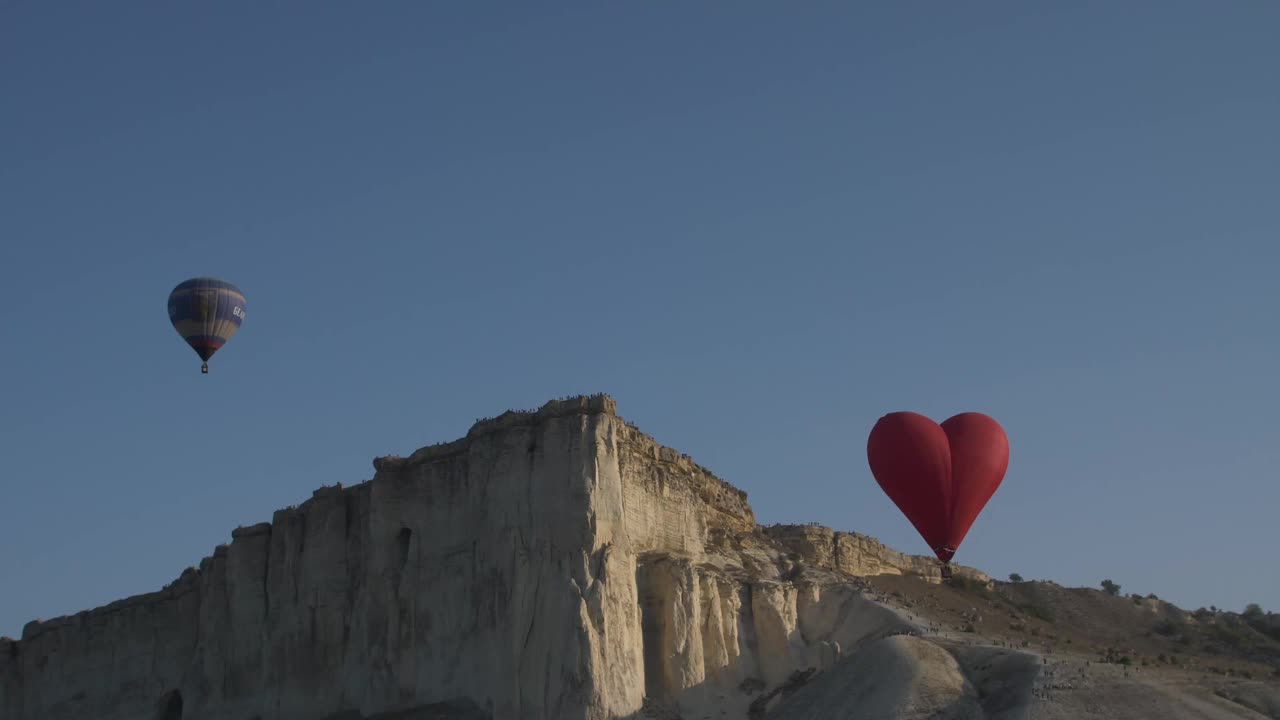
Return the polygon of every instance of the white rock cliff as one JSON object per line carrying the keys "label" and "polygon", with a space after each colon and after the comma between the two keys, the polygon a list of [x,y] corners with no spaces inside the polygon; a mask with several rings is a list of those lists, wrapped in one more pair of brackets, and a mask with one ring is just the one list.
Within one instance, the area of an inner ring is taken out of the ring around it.
{"label": "white rock cliff", "polygon": [[549,403],[536,412],[513,413],[477,423],[461,441],[420,449],[408,458],[378,458],[373,479],[355,486],[322,488],[301,506],[276,512],[272,522],[235,530],[231,540],[164,590],[26,627],[21,641],[0,640],[0,717],[11,720],[323,720],[435,709],[418,717],[493,718],[497,720],[596,720],[649,717],[677,711],[687,718],[761,718],[790,680],[835,664],[851,649],[909,629],[900,616],[862,595],[855,576],[908,572],[937,580],[936,563],[895,552],[866,537],[810,526],[759,527],[743,493],[617,417],[612,398],[594,395]]}

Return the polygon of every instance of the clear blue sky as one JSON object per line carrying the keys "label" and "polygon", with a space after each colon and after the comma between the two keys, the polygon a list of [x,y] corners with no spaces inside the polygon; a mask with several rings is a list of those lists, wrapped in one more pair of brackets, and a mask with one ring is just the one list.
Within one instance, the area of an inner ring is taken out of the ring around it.
{"label": "clear blue sky", "polygon": [[[461,436],[475,418],[577,392],[611,392],[624,416],[747,491],[761,522],[816,522],[870,534],[910,553],[927,548],[869,476],[865,437],[880,414],[909,409],[941,419],[966,410],[989,412],[1009,430],[1013,459],[1006,479],[956,557],[990,572],[1095,586],[1104,578],[1190,606],[1280,608],[1277,532],[1280,182],[1280,5],[1273,3],[1135,2],[930,4],[736,3],[57,3],[0,1],[0,344],[0,634],[18,635],[23,624],[157,589],[228,539],[235,525],[260,522],[324,484],[369,479],[371,458]],[[237,283],[248,296],[248,322],[201,377],[198,360],[166,322],[165,297],[179,280],[208,273]]]}

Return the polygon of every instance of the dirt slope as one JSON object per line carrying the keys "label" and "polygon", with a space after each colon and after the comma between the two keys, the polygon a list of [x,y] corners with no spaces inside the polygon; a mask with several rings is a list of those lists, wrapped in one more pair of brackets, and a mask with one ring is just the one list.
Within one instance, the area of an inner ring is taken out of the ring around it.
{"label": "dirt slope", "polygon": [[768,713],[769,720],[981,720],[1113,720],[1161,718],[1180,720],[1280,719],[1280,647],[1256,615],[1253,624],[1232,613],[1190,613],[1155,598],[1115,597],[1104,592],[1040,582],[936,585],[908,576],[882,576],[869,579],[871,595],[918,627],[918,636],[896,636],[863,643],[828,671],[815,674]]}

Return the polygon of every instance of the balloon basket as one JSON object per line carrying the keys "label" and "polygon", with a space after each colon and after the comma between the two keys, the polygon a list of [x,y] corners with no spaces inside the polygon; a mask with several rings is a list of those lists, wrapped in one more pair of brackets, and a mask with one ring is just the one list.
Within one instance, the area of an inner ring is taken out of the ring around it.
{"label": "balloon basket", "polygon": [[208,363],[206,362],[202,363],[201,372],[203,374],[208,374]]}

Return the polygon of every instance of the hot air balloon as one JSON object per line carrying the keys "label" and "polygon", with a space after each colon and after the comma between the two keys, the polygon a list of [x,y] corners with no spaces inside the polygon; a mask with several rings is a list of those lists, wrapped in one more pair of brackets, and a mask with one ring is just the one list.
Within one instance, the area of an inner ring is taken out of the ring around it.
{"label": "hot air balloon", "polygon": [[994,419],[980,413],[963,413],[950,418],[940,425],[925,416],[909,412],[896,412],[880,418],[870,433],[867,450],[871,470],[878,484],[917,530],[941,562],[944,580],[951,577],[950,562],[973,523],[1001,483],[1007,470],[1010,452],[1008,439],[1003,429]]}
{"label": "hot air balloon", "polygon": [[170,320],[175,329],[203,361],[201,373],[208,374],[208,360],[237,332],[245,317],[245,298],[241,290],[231,283],[209,277],[201,277],[184,281],[174,288],[168,297],[168,309]]}

